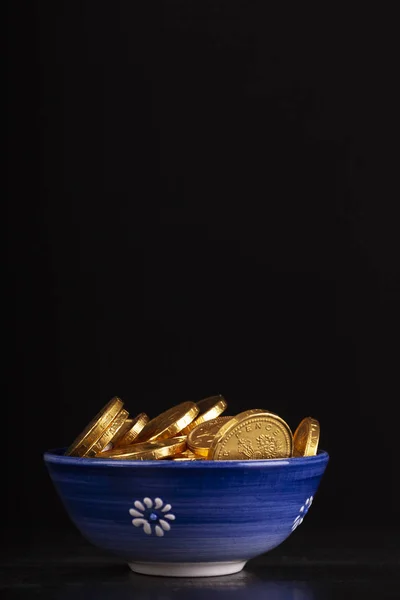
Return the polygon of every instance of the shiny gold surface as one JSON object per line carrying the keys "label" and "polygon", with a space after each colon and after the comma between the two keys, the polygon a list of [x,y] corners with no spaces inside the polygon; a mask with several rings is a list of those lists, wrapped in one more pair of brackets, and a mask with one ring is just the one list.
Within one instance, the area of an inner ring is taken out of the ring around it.
{"label": "shiny gold surface", "polygon": [[287,423],[275,414],[258,409],[254,409],[239,414],[221,427],[215,437],[210,447],[208,455],[208,460],[233,460],[266,459],[287,458],[292,456],[293,438],[291,431]]}
{"label": "shiny gold surface", "polygon": [[300,423],[295,431],[293,438],[294,449],[292,454],[296,457],[307,456],[313,456],[317,454],[320,434],[320,426],[318,421],[311,417],[305,417]]}
{"label": "shiny gold surface", "polygon": [[210,447],[216,435],[222,426],[223,425],[233,419],[235,417],[229,416],[224,416],[222,417],[218,417],[200,424],[193,429],[189,434],[187,438],[187,444],[189,449],[196,455],[207,459]]}
{"label": "shiny gold surface", "polygon": [[171,408],[160,414],[149,422],[142,430],[136,439],[135,442],[154,441],[165,439],[178,435],[183,429],[189,425],[198,414],[199,410],[195,403],[188,401]]}
{"label": "shiny gold surface", "polygon": [[222,414],[227,407],[227,403],[225,399],[222,395],[218,395],[205,398],[196,403],[199,410],[197,417],[180,433],[187,434],[196,427],[200,424],[205,422],[216,418]]}
{"label": "shiny gold surface", "polygon": [[171,459],[175,461],[182,461],[187,460],[185,461],[192,460],[201,460],[201,457],[196,456],[195,454],[188,449],[186,449],[186,450],[179,454],[172,456]]}
{"label": "shiny gold surface", "polygon": [[87,450],[80,456],[89,457],[95,457],[98,453],[104,451],[109,444],[113,444],[113,440],[123,426],[126,421],[129,415],[128,410],[122,409],[117,415],[106,429],[99,439]]}
{"label": "shiny gold surface", "polygon": [[73,442],[64,454],[71,456],[84,456],[85,454],[101,436],[123,407],[123,402],[117,397],[113,397],[92,420]]}
{"label": "shiny gold surface", "polygon": [[[115,447],[120,440],[131,427],[132,425],[133,419],[129,418],[129,414],[128,417],[124,422],[123,425],[116,434],[113,438],[113,442],[112,447]],[[107,446],[111,446],[110,444]]]}
{"label": "shiny gold surface", "polygon": [[127,419],[126,426],[118,438],[113,440],[113,448],[127,446],[133,443],[149,421],[149,417],[145,413],[141,413],[133,419]]}
{"label": "shiny gold surface", "polygon": [[313,456],[317,454],[320,436],[320,424],[315,418],[307,417],[302,420],[293,435],[288,425],[277,413],[264,409],[250,409],[233,416],[220,416],[227,406],[227,402],[222,395],[206,397],[197,403],[187,401],[170,408],[151,420],[143,411],[134,418],[130,417],[120,398],[114,396],[92,420],[68,448],[64,454],[79,457],[92,457],[108,459],[154,460],[165,459],[181,461],[206,460],[243,460],[272,459]]}
{"label": "shiny gold surface", "polygon": [[99,453],[97,458],[104,459],[129,460],[155,460],[173,456],[182,453],[186,448],[186,437],[178,437],[174,438],[171,438],[160,441],[137,443],[121,448],[114,448],[108,451]]}

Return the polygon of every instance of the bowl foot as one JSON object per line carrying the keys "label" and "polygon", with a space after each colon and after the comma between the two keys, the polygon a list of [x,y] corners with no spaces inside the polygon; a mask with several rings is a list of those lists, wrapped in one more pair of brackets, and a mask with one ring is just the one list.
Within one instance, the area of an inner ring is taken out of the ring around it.
{"label": "bowl foot", "polygon": [[137,573],[155,576],[182,577],[202,577],[226,575],[236,573],[242,570],[247,561],[233,561],[231,562],[189,562],[185,563],[161,562],[134,562],[128,563],[131,570]]}

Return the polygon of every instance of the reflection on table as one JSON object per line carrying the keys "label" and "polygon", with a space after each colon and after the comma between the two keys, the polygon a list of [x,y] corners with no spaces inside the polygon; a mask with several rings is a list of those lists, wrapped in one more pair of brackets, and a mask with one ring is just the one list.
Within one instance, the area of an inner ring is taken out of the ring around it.
{"label": "reflection on table", "polygon": [[312,590],[307,582],[299,581],[267,581],[248,571],[243,571],[237,574],[219,577],[195,578],[175,578],[153,577],[129,573],[124,581],[106,581],[85,583],[81,585],[63,586],[57,595],[57,600],[76,600],[92,598],[100,600],[217,600],[316,600]]}

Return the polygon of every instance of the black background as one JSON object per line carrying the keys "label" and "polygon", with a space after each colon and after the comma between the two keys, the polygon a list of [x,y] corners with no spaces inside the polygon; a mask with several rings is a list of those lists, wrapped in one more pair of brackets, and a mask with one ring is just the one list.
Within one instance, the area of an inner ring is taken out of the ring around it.
{"label": "black background", "polygon": [[342,527],[398,527],[398,441],[395,415],[399,396],[399,231],[396,42],[392,16],[367,9],[343,14],[298,4],[276,11],[265,2],[171,1],[159,2],[10,2],[8,26],[8,192],[9,274],[7,323],[10,327],[7,408],[8,500],[7,527],[21,528],[70,530],[71,526],[41,461],[44,450],[69,444],[86,423],[114,394],[121,397],[132,414],[145,410],[151,417],[174,404],[221,392],[226,397],[231,414],[250,408],[269,408],[284,417],[293,429],[304,416],[312,415],[321,422],[321,446],[332,456],[307,525],[310,529]]}

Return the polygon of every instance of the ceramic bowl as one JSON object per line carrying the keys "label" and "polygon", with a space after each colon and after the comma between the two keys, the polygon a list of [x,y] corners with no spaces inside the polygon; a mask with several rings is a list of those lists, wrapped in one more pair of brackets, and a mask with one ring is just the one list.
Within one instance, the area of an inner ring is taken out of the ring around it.
{"label": "ceramic bowl", "polygon": [[44,453],[44,459],[52,480],[71,519],[87,540],[127,561],[132,571],[153,575],[178,576],[206,576],[231,574],[240,571],[247,561],[278,546],[301,524],[312,503],[329,458],[325,450],[312,457],[266,460],[224,461],[138,461],[80,458],[64,456],[65,448]]}

